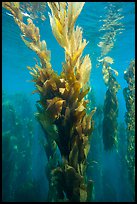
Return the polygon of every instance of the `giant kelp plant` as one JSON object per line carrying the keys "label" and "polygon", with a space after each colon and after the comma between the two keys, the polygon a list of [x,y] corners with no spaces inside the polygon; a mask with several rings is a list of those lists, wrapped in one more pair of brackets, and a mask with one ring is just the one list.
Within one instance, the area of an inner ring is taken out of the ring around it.
{"label": "giant kelp plant", "polygon": [[128,68],[124,73],[124,78],[126,81],[128,85],[128,87],[124,88],[123,92],[126,104],[126,107],[127,111],[125,114],[126,129],[127,137],[127,159],[126,157],[127,162],[129,178],[129,183],[130,183],[132,187],[133,197],[133,201],[134,199],[135,193],[134,195],[135,189],[135,60],[132,60]]}
{"label": "giant kelp plant", "polygon": [[102,71],[104,80],[107,87],[108,87],[105,98],[103,112],[104,110],[103,128],[103,138],[104,146],[105,150],[109,150],[112,149],[113,146],[116,145],[117,141],[117,131],[118,125],[117,121],[118,111],[118,104],[117,95],[116,97],[117,92],[120,87],[120,86],[113,75],[110,68],[111,68],[107,60],[105,62],[106,58],[104,58],[103,63],[103,67]]}
{"label": "giant kelp plant", "polygon": [[118,126],[117,122],[118,112],[118,102],[117,97],[116,95],[120,87],[120,86],[113,75],[113,73],[117,76],[118,76],[118,72],[109,65],[114,63],[113,57],[112,59],[110,56],[106,56],[114,46],[114,42],[116,41],[116,35],[122,33],[121,30],[124,30],[123,25],[120,21],[123,17],[115,5],[109,4],[108,4],[106,16],[106,18],[102,20],[103,24],[99,31],[105,31],[98,45],[100,47],[101,51],[101,55],[98,59],[99,64],[98,62],[97,68],[101,62],[103,67],[102,70],[103,78],[106,85],[108,89],[107,88],[104,104],[104,109],[103,130],[103,134],[102,132],[104,145],[105,150],[109,150],[116,145],[117,141],[117,130]]}
{"label": "giant kelp plant", "polygon": [[91,62],[88,54],[82,58],[82,52],[87,44],[86,40],[82,38],[82,29],[78,25],[75,29],[75,23],[85,3],[81,2],[48,2],[48,5],[51,10],[51,14],[49,14],[52,31],[60,46],[64,48],[65,52],[65,61],[63,64],[63,70],[59,76],[52,68],[50,61],[50,51],[47,50],[46,42],[40,40],[39,28],[35,26],[30,18],[27,19],[28,25],[23,22],[24,18],[20,8],[20,4],[17,2],[3,2],[3,6],[11,12],[22,33],[21,37],[25,44],[31,49],[36,52],[40,59],[41,65],[36,64],[34,68],[28,67],[31,71],[30,73],[33,77],[33,81],[37,87],[36,91],[41,95],[37,105],[38,109],[37,117],[43,128],[51,144],[55,143],[60,151],[62,160],[55,168],[51,170],[50,175],[49,190],[54,193],[49,201],[90,201],[92,186],[92,181],[87,179],[86,174],[86,168],[87,164],[86,161],[90,146],[89,142],[93,127],[92,115],[94,114],[95,110],[88,114],[87,114],[86,109],[88,101],[84,99],[89,90],[88,84],[91,67]]}

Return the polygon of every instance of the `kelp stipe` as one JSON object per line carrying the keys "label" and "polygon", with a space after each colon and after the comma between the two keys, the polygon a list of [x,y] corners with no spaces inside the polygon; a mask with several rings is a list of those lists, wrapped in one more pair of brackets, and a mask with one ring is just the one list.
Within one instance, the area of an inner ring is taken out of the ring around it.
{"label": "kelp stipe", "polygon": [[125,98],[127,112],[125,114],[126,132],[127,136],[127,153],[126,158],[128,170],[129,182],[131,184],[131,188],[133,193],[133,201],[135,198],[134,199],[135,195],[135,60],[132,60],[128,68],[124,73],[124,78],[126,81],[128,85],[127,87],[123,89],[124,98]]}
{"label": "kelp stipe", "polygon": [[[117,131],[118,125],[117,121],[118,113],[118,100],[116,95],[120,87],[120,86],[113,75],[111,69],[112,69],[109,64],[110,62],[104,58],[103,63],[103,67],[102,71],[104,80],[105,83],[108,88],[106,92],[106,93],[103,110],[104,114],[103,123],[103,131],[102,133],[103,137],[103,141],[105,150],[111,150],[117,143]],[[116,70],[115,72],[117,73]]]}
{"label": "kelp stipe", "polygon": [[36,65],[32,68],[28,67],[31,71],[30,73],[33,77],[33,81],[36,85],[36,90],[40,95],[40,99],[38,103],[38,110],[37,117],[46,133],[46,137],[48,137],[51,142],[55,142],[59,149],[61,154],[62,160],[50,173],[49,191],[54,192],[48,201],[58,202],[59,201],[90,201],[91,198],[93,182],[87,179],[86,174],[86,168],[87,164],[86,161],[90,146],[89,140],[93,129],[93,122],[92,117],[95,111],[94,109],[88,115],[86,111],[88,102],[84,98],[89,91],[88,83],[91,69],[91,62],[88,54],[82,58],[82,52],[87,44],[86,40],[82,38],[82,29],[79,27],[74,28],[76,20],[84,5],[84,2],[54,2],[48,3],[52,14],[49,14],[52,31],[59,44],[65,49],[65,62],[63,65],[63,70],[61,74],[57,75],[52,68],[50,61],[50,52],[47,50],[46,41],[40,41],[39,29],[34,25],[32,20],[28,18],[28,25],[25,24],[19,8],[19,3],[13,3],[7,2],[2,5],[12,12],[15,21],[23,34],[21,37],[25,44],[31,49],[36,52],[39,57],[41,62],[41,66]]}
{"label": "kelp stipe", "polygon": [[114,42],[116,41],[116,35],[122,33],[121,30],[125,30],[123,24],[118,21],[125,17],[123,16],[122,16],[116,6],[114,6],[110,3],[107,7],[106,19],[100,20],[103,21],[103,24],[99,31],[106,31],[102,37],[101,38],[100,36],[101,40],[98,44],[98,48],[99,46],[101,50],[101,54],[99,58],[98,57],[98,61],[97,68],[102,62],[103,69],[102,67],[102,72],[105,85],[108,87],[105,98],[103,112],[104,112],[103,127],[103,134],[102,132],[103,137],[103,141],[105,150],[111,150],[117,143],[117,131],[118,123],[117,125],[118,109],[118,102],[117,97],[116,95],[120,87],[113,74],[113,73],[117,76],[118,76],[118,72],[109,65],[114,63],[113,57],[112,59],[110,56],[106,56],[111,50],[114,46]]}

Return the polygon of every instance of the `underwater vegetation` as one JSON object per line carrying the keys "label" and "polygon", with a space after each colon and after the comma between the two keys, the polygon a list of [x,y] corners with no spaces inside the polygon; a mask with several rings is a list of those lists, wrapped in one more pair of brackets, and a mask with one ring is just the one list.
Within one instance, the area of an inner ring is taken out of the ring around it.
{"label": "underwater vegetation", "polygon": [[103,128],[103,140],[105,149],[108,150],[112,149],[113,146],[116,145],[117,137],[117,130],[118,122],[117,124],[118,110],[118,100],[116,94],[120,86],[116,80],[116,79],[112,74],[109,68],[109,66],[107,62],[105,60],[103,64],[103,69],[102,71],[104,75],[107,75],[107,79],[105,82],[108,88],[106,94],[103,111],[104,111]]}
{"label": "underwater vegetation", "polygon": [[[62,157],[62,162],[50,172],[51,179],[49,185],[50,190],[55,192],[50,201],[60,201],[65,199],[68,201],[88,201],[90,198],[92,181],[86,179],[85,171],[86,169],[86,162],[87,156],[90,146],[89,140],[93,127],[92,115],[94,114],[95,110],[94,110],[89,114],[86,113],[86,107],[88,102],[84,98],[89,91],[88,83],[91,66],[91,62],[89,56],[81,57],[83,50],[87,44],[86,40],[82,38],[82,29],[79,27],[74,28],[75,22],[85,3],[61,3],[47,3],[51,10],[50,20],[52,31],[59,44],[65,49],[65,63],[63,63],[63,70],[60,75],[57,75],[52,68],[50,61],[50,52],[47,50],[46,41],[40,41],[39,29],[34,25],[31,19],[27,20],[28,24],[26,25],[23,21],[23,17],[19,7],[19,3],[3,3],[4,7],[10,10],[14,17],[14,19],[23,34],[21,37],[25,44],[31,49],[36,52],[39,57],[41,62],[41,67],[36,64],[34,68],[27,67],[32,71],[30,73],[33,77],[33,82],[35,82],[37,90],[40,96],[40,99],[38,103],[38,110],[37,117],[46,133],[46,137],[49,138],[52,151],[54,151],[54,142],[58,147]],[[31,41],[25,40],[29,38]]]}
{"label": "underwater vegetation", "polygon": [[[18,113],[15,109],[15,106],[13,106],[14,97],[15,97],[17,102],[16,94],[13,98],[13,95],[10,99],[6,94],[3,94],[2,107],[2,114],[6,116],[7,117],[3,117],[2,124],[2,163],[2,193],[3,201],[14,201],[15,199],[15,194],[19,186],[23,184],[26,179],[31,177],[32,166],[31,162],[32,154],[32,146],[33,136],[32,118],[31,120],[32,115],[26,115],[23,120],[20,120],[20,114],[22,114],[18,109]],[[20,94],[20,98],[18,98],[20,102],[21,107],[24,103],[25,96]],[[11,121],[9,122],[7,124],[7,121]],[[19,183],[16,182],[18,181]],[[13,188],[14,185],[14,190]]]}
{"label": "underwater vegetation", "polygon": [[[118,71],[111,67],[115,60],[107,54],[113,49],[117,34],[121,34],[125,26],[120,22],[124,17],[116,7],[112,4],[108,4],[107,14],[105,19],[102,20],[103,24],[99,31],[103,33],[101,40],[98,44],[101,52],[98,62],[97,67],[101,65],[103,78],[106,88],[106,92],[103,105],[96,103],[96,93],[89,82],[92,65],[89,54],[83,55],[84,50],[88,43],[83,37],[83,29],[75,24],[84,6],[84,2],[2,2],[2,6],[7,9],[10,13],[21,32],[21,38],[25,45],[37,54],[38,59],[33,67],[27,66],[35,87],[33,94],[37,93],[39,98],[36,103],[37,113],[35,113],[35,117],[41,128],[37,130],[40,140],[40,144],[43,148],[44,152],[36,153],[39,161],[42,157],[41,153],[45,154],[47,161],[42,160],[45,166],[44,173],[48,182],[47,192],[41,193],[43,191],[42,180],[34,179],[33,174],[38,172],[32,162],[33,155],[36,149],[33,145],[37,134],[34,133],[32,115],[33,113],[31,105],[28,99],[25,95],[19,93],[11,96],[10,101],[4,92],[2,108],[4,116],[2,122],[3,129],[2,140],[2,165],[3,201],[46,202],[88,202],[93,201],[114,202],[118,201],[120,197],[117,192],[117,184],[115,181],[117,176],[113,170],[110,159],[110,168],[106,168],[104,157],[108,159],[110,154],[114,156],[116,166],[119,178],[122,184],[119,188],[124,197],[125,191],[127,194],[124,198],[131,200],[130,193],[134,202],[135,168],[135,84],[135,60],[131,61],[129,68],[124,73],[124,77],[128,85],[123,91],[127,110],[125,116],[126,130],[124,124],[117,122],[119,105],[118,102],[117,94],[121,86],[117,81]],[[33,23],[40,19],[45,22],[47,16],[44,14],[47,9],[52,32],[59,45],[63,48],[65,58],[62,64],[62,70],[60,74],[56,73],[51,62],[51,53],[46,40],[41,40],[40,29]],[[112,178],[111,170],[115,178]],[[125,188],[129,185],[129,191]]]}
{"label": "underwater vegetation", "polygon": [[118,12],[117,11],[116,7],[111,4],[108,6],[108,10],[106,15],[106,19],[103,19],[103,24],[99,31],[105,31],[105,34],[101,37],[101,40],[98,45],[100,47],[101,51],[101,55],[98,59],[99,65],[98,63],[97,68],[102,62],[102,70],[103,78],[104,82],[107,87],[107,89],[104,104],[103,113],[104,111],[103,127],[103,131],[102,133],[104,146],[105,150],[111,150],[115,145],[116,147],[117,139],[117,131],[118,125],[117,121],[118,113],[118,100],[116,95],[118,91],[120,88],[120,86],[113,75],[113,73],[117,76],[118,76],[118,72],[110,66],[114,63],[114,59],[109,56],[106,56],[114,46],[114,41],[115,43],[117,33],[121,33],[120,31],[124,29],[122,23],[118,21],[120,20],[125,16],[123,16]]}
{"label": "underwater vegetation", "polygon": [[36,125],[33,120],[33,113],[32,109],[31,104],[28,97],[23,93],[18,92],[12,95],[8,95],[5,91],[3,91],[2,98],[2,116],[3,114],[2,123],[2,200],[5,202],[18,202],[22,201],[27,202],[46,201],[47,192],[43,193],[39,190],[45,188],[42,179],[43,179],[42,175],[38,176],[35,176],[36,167],[34,166],[38,163],[37,159],[34,160],[36,148],[40,147],[37,140],[37,147],[35,144],[35,138],[37,135],[36,130],[38,129],[38,134],[41,134],[42,131],[38,127],[34,128]]}
{"label": "underwater vegetation", "polygon": [[[127,157],[126,157],[128,169],[129,178],[130,184],[131,182],[132,189],[135,189],[135,60],[132,60],[128,68],[124,73],[124,78],[126,81],[128,85],[128,87],[124,88],[123,92],[126,104],[126,107],[127,111],[125,114],[126,129],[127,137]],[[133,201],[135,196],[133,192]],[[134,191],[135,190],[131,191],[134,192]]]}
{"label": "underwater vegetation", "polygon": [[92,89],[90,84],[89,83],[90,89],[90,90],[86,96],[85,97],[86,100],[88,100],[87,109],[87,113],[90,113],[96,106],[96,101],[95,92],[93,88]]}

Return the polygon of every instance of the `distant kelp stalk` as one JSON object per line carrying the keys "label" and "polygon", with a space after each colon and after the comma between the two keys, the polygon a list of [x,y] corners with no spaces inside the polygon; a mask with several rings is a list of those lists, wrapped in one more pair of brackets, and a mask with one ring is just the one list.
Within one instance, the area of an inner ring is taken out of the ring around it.
{"label": "distant kelp stalk", "polygon": [[126,129],[127,139],[127,154],[126,158],[128,170],[129,178],[129,182],[131,185],[132,190],[133,194],[133,201],[135,198],[134,199],[135,195],[135,60],[132,60],[128,68],[124,73],[124,78],[126,81],[128,85],[127,87],[123,89],[124,98],[125,98],[127,112],[125,114]]}
{"label": "distant kelp stalk", "polygon": [[117,131],[118,125],[117,121],[118,113],[118,100],[116,95],[120,87],[120,86],[113,75],[110,69],[108,68],[110,67],[107,61],[106,62],[104,57],[103,64],[103,68],[102,70],[105,80],[104,80],[107,87],[108,87],[105,98],[103,110],[104,114],[103,125],[103,130],[102,135],[103,133],[103,138],[104,146],[105,150],[109,150],[113,148],[117,143]]}
{"label": "distant kelp stalk", "polygon": [[[4,202],[15,202],[17,198],[16,199],[16,194],[17,192],[26,181],[26,180],[31,178],[32,176],[32,147],[34,135],[33,129],[33,125],[31,117],[32,117],[31,113],[31,109],[29,110],[22,120],[19,118],[22,118],[22,109],[27,111],[30,104],[27,98],[24,94],[19,94],[17,98],[17,94],[10,96],[10,97],[6,95],[3,90],[2,105],[2,111],[3,115],[2,122],[2,198]],[[16,104],[21,104],[17,108],[17,110],[15,110]],[[19,108],[22,107],[21,109]]]}
{"label": "distant kelp stalk", "polygon": [[117,121],[118,113],[118,104],[117,93],[120,88],[120,86],[113,75],[113,72],[117,77],[118,75],[118,71],[117,71],[110,66],[110,65],[114,63],[114,59],[109,56],[106,56],[111,50],[114,46],[114,42],[116,41],[116,36],[117,34],[121,34],[124,29],[122,22],[118,22],[125,17],[121,15],[121,9],[119,9],[114,5],[110,3],[109,3],[107,7],[106,6],[107,9],[106,18],[100,20],[104,23],[103,24],[99,31],[105,33],[101,38],[101,40],[98,44],[101,50],[101,55],[98,59],[98,61],[97,68],[102,62],[102,71],[104,82],[108,89],[107,89],[105,98],[103,112],[104,110],[103,129],[103,134],[102,132],[103,137],[103,141],[105,150],[110,150],[115,146],[116,148],[117,140],[117,131],[118,125]]}
{"label": "distant kelp stalk", "polygon": [[75,29],[75,23],[85,3],[81,2],[55,2],[47,3],[51,11],[49,15],[51,28],[54,35],[60,46],[64,48],[65,54],[65,60],[61,74],[59,75],[53,70],[50,61],[50,52],[47,48],[46,42],[40,40],[39,28],[34,25],[32,19],[28,18],[27,20],[27,24],[23,22],[24,16],[20,9],[20,5],[19,2],[3,2],[3,6],[11,12],[17,25],[18,25],[22,33],[21,37],[25,44],[37,54],[40,60],[40,65],[36,64],[34,68],[28,67],[33,78],[36,88],[35,92],[39,93],[40,99],[37,105],[38,109],[37,118],[44,130],[46,134],[48,145],[54,145],[49,148],[53,154],[57,145],[63,160],[55,167],[50,169],[49,180],[49,201],[55,202],[62,201],[66,201],[70,202],[75,201],[79,202],[82,201],[90,201],[91,199],[93,182],[87,179],[86,172],[87,162],[87,157],[90,147],[90,137],[93,130],[93,121],[92,117],[96,109],[87,114],[87,107],[88,101],[83,98],[88,94],[90,89],[88,84],[91,67],[91,63],[89,55],[82,57],[83,51],[87,44],[86,40],[82,36],[82,29],[78,25]]}

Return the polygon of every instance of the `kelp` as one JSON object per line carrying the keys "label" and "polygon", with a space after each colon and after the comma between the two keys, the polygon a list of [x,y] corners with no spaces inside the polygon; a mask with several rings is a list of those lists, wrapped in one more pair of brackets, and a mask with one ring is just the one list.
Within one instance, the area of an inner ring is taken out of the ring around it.
{"label": "kelp", "polygon": [[123,89],[124,98],[125,98],[127,112],[125,114],[126,132],[127,134],[127,153],[126,158],[128,170],[129,179],[129,183],[131,184],[133,199],[134,201],[135,191],[135,60],[131,60],[130,64],[128,68],[124,73],[124,78],[126,81],[128,85],[127,87]]}
{"label": "kelp", "polygon": [[[2,104],[2,111],[3,115],[2,122],[2,198],[4,202],[11,201],[15,202],[16,198],[16,193],[20,186],[24,181],[32,176],[32,153],[33,137],[34,135],[33,130],[33,126],[31,116],[32,118],[31,111],[31,107],[28,112],[28,108],[30,107],[29,101],[28,101],[26,96],[22,94],[18,93],[20,94],[16,94],[9,96],[5,94],[4,93]],[[19,120],[22,115],[23,117],[23,121]],[[26,172],[23,175],[22,172]],[[25,113],[22,113],[22,109],[23,111]],[[21,97],[16,97],[19,96]]]}
{"label": "kelp", "polygon": [[118,112],[118,102],[116,94],[120,88],[120,86],[116,80],[112,73],[112,69],[109,64],[112,61],[104,59],[103,62],[103,70],[102,68],[103,78],[105,83],[108,88],[106,92],[106,93],[103,110],[104,114],[103,123],[103,134],[102,132],[103,137],[103,141],[105,150],[110,150],[115,146],[116,148],[117,140],[117,130],[118,126],[117,122]]}
{"label": "kelp", "polygon": [[74,26],[75,22],[78,16],[81,11],[84,4],[83,2],[79,3],[80,2],[73,2],[75,3],[69,2],[68,3],[64,2],[59,4],[60,9],[59,11],[57,6],[54,6],[59,3],[48,3],[49,7],[51,8],[52,14],[53,15],[49,14],[52,30],[55,37],[59,44],[64,48],[65,52],[65,62],[63,65],[63,71],[61,75],[62,76],[66,78],[70,83],[73,82],[78,81],[79,83],[80,88],[84,87],[84,85],[88,82],[91,68],[91,62],[88,54],[84,57],[81,57],[83,51],[87,43],[85,39],[83,41],[82,36],[82,30],[81,28],[77,26],[75,30]]}
{"label": "kelp", "polygon": [[[89,55],[82,57],[83,50],[87,44],[86,40],[82,36],[83,32],[81,27],[74,27],[76,20],[84,5],[84,2],[48,2],[48,5],[51,10],[49,14],[52,31],[56,39],[65,52],[65,60],[61,74],[59,75],[53,71],[50,61],[50,51],[47,50],[47,46],[45,41],[40,41],[40,36],[38,27],[36,27],[31,19],[27,19],[28,24],[23,23],[23,17],[20,18],[15,14],[13,5],[10,2],[10,11],[12,12],[15,21],[19,27],[22,33],[22,39],[26,45],[36,53],[40,59],[41,65],[36,64],[34,68],[28,67],[33,78],[33,81],[36,86],[36,92],[40,94],[40,99],[37,103],[38,109],[37,117],[46,134],[46,138],[51,142],[47,145],[56,144],[61,153],[62,162],[52,169],[50,173],[49,191],[49,201],[59,202],[60,201],[70,201],[68,202],[77,201],[79,202],[84,201],[89,201],[92,193],[92,181],[87,179],[86,175],[87,157],[90,147],[90,138],[93,128],[93,121],[92,117],[96,109],[91,112],[92,113],[87,114],[87,101],[84,99],[90,90],[88,84],[91,67],[91,63]],[[5,2],[3,6],[8,9]],[[18,14],[20,17],[20,9],[18,9]],[[53,148],[52,154],[55,149]]]}
{"label": "kelp", "polygon": [[113,72],[117,77],[118,75],[118,71],[111,67],[112,66],[110,65],[114,63],[114,59],[111,57],[106,55],[111,51],[111,50],[114,46],[114,42],[116,41],[116,37],[117,33],[122,33],[121,30],[123,30],[123,24],[118,21],[125,17],[123,16],[122,16],[117,8],[111,4],[108,4],[106,17],[107,18],[102,20],[104,24],[102,26],[99,31],[105,31],[105,33],[101,38],[101,40],[98,45],[99,46],[101,50],[101,54],[99,58],[98,59],[99,65],[98,63],[97,68],[102,62],[102,69],[103,79],[105,84],[108,88],[106,92],[103,111],[104,112],[103,127],[103,134],[102,132],[103,137],[103,141],[105,150],[111,150],[117,143],[117,131],[118,123],[117,125],[118,109],[118,102],[117,97],[116,95],[120,87],[120,86],[113,75]]}
{"label": "kelp", "polygon": [[[36,53],[39,57],[41,61],[42,66],[49,68],[51,67],[50,60],[50,53],[47,49],[47,46],[45,41],[40,41],[40,39],[39,28],[34,25],[32,19],[28,18],[27,19],[27,24],[26,24],[23,22],[24,18],[20,9],[20,3],[18,2],[3,2],[2,5],[4,7],[10,11],[13,15],[14,19],[16,23],[19,27],[22,33],[21,37],[25,44],[31,49],[36,52]],[[36,72],[35,73],[36,75]]]}

